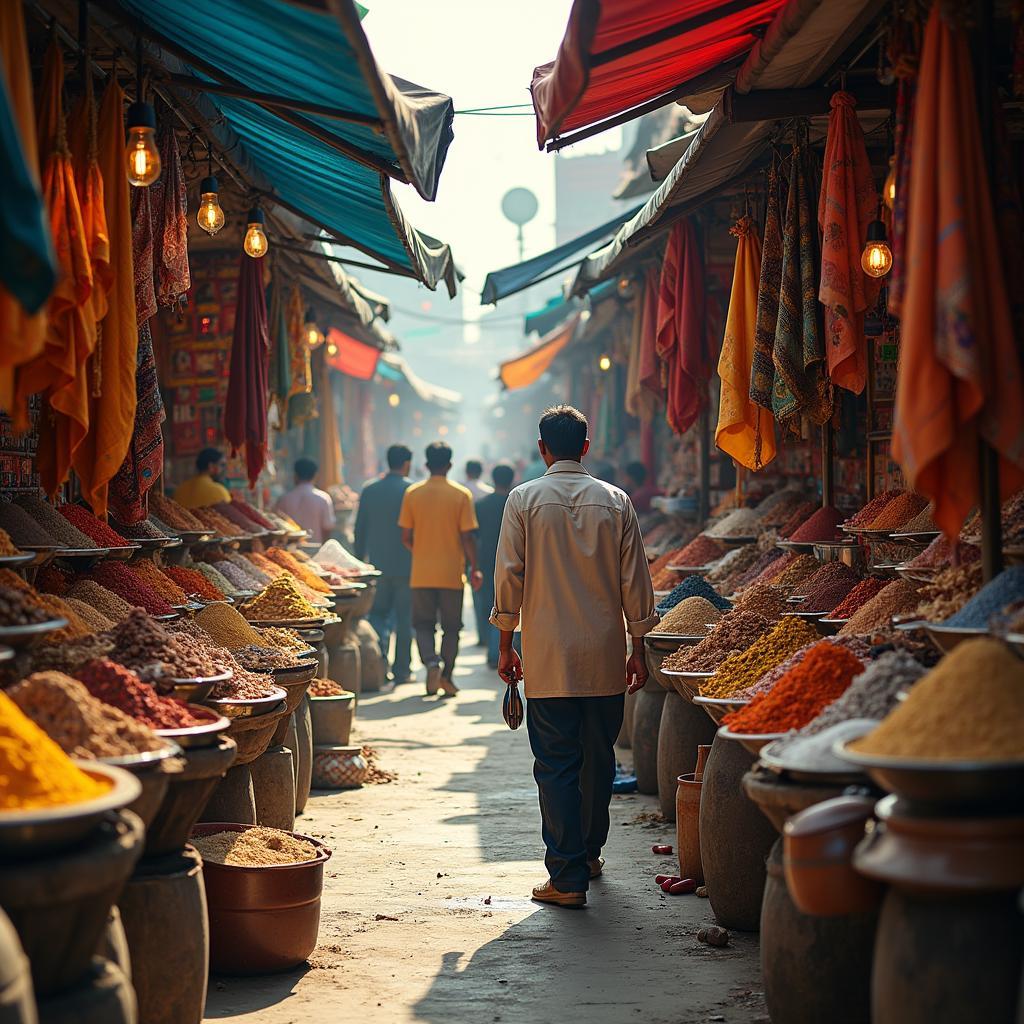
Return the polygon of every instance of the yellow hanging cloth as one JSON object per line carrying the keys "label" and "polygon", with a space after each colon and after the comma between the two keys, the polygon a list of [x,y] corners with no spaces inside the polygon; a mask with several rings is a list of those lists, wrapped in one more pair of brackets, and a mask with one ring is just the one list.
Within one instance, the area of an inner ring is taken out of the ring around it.
{"label": "yellow hanging cloth", "polygon": [[318,394],[320,435],[319,484],[325,489],[343,485],[343,458],[338,419],[336,414],[330,367],[322,354],[319,359],[318,375],[319,381]]}
{"label": "yellow hanging cloth", "polygon": [[[0,3],[0,74],[4,74],[13,116],[17,124],[27,164],[38,184],[39,178],[39,159],[32,85],[31,67],[28,54],[22,3]],[[17,422],[27,424],[27,410],[17,405],[14,393],[14,369],[38,355],[43,349],[47,319],[45,307],[34,315],[28,315],[19,301],[4,287],[0,286],[0,374],[0,409],[8,411]]]}
{"label": "yellow hanging cloth", "polygon": [[[43,167],[42,187],[60,272],[56,287],[48,303],[48,321],[43,352],[17,370],[15,387],[19,409],[25,410],[30,395],[41,392],[49,404],[40,421],[37,462],[44,489],[52,498],[68,477],[73,453],[87,432],[89,411],[81,379],[95,340],[95,328],[91,318],[92,272],[73,167],[66,140],[62,96],[65,64],[58,44],[52,41],[45,57],[39,105],[38,129]],[[28,426],[27,421],[16,418],[15,424],[20,430]]]}
{"label": "yellow hanging cloth", "polygon": [[104,187],[104,207],[110,247],[110,287],[107,296],[108,312],[100,324],[96,349],[89,361],[90,407],[89,432],[74,455],[74,467],[81,481],[83,495],[99,517],[106,514],[108,485],[124,461],[132,438],[137,400],[135,384],[138,346],[129,187],[124,164],[124,94],[113,75],[102,98],[97,131],[97,160]]}
{"label": "yellow hanging cloth", "polygon": [[718,368],[721,384],[720,409],[715,444],[742,466],[752,470],[759,470],[772,461],[776,454],[774,420],[770,412],[751,401],[749,393],[754,350],[758,292],[761,263],[761,244],[750,216],[742,216],[730,231],[738,240],[726,327]]}

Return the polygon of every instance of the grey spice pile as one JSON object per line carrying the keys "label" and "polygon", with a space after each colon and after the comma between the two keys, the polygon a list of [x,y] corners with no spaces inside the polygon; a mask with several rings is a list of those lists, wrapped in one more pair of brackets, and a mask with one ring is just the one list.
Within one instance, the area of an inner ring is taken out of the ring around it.
{"label": "grey spice pile", "polygon": [[770,629],[771,623],[761,615],[749,611],[735,610],[723,617],[704,639],[695,645],[681,648],[663,661],[662,668],[673,671],[696,672],[713,672],[727,657],[745,650]]}

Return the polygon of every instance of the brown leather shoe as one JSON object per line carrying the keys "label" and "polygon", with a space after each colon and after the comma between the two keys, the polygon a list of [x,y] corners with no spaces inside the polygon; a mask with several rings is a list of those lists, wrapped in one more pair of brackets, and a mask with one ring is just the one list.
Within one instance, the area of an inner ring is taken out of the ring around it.
{"label": "brown leather shoe", "polygon": [[541,885],[534,887],[532,891],[532,898],[539,902],[567,908],[582,908],[586,906],[588,895],[584,892],[576,892],[568,893],[562,892],[555,888],[550,879]]}
{"label": "brown leather shoe", "polygon": [[602,875],[605,862],[604,858],[599,856],[595,859],[587,862],[591,879],[596,879]]}

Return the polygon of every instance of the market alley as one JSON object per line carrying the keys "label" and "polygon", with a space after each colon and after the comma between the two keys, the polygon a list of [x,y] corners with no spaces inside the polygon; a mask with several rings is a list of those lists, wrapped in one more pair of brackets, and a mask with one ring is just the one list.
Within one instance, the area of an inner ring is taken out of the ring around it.
{"label": "market alley", "polygon": [[458,671],[459,700],[441,701],[424,696],[422,683],[401,685],[392,694],[364,699],[357,717],[358,740],[379,750],[381,766],[399,772],[399,783],[313,796],[295,830],[322,839],[336,851],[328,866],[318,947],[306,966],[283,975],[211,980],[207,1020],[244,1020],[258,1012],[260,1024],[314,1021],[374,1024],[420,1021],[443,1024],[566,1022],[672,1024],[709,1021],[748,1024],[767,1020],[760,991],[756,935],[734,935],[729,949],[713,949],[696,941],[697,927],[713,920],[706,899],[664,896],[654,884],[653,874],[673,868],[672,859],[653,856],[652,843],[674,841],[674,825],[651,826],[657,799],[635,795],[614,797],[606,876],[593,884],[589,906],[581,912],[538,906],[528,892],[544,875],[540,826],[526,729],[511,733],[501,719],[499,680],[487,669],[480,649],[467,646]]}

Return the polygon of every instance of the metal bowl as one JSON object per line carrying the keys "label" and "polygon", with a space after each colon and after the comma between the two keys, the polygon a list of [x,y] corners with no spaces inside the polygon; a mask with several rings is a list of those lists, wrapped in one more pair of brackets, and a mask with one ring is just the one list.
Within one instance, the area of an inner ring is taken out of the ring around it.
{"label": "metal bowl", "polygon": [[12,555],[4,555],[0,556],[0,567],[7,568],[17,568],[22,566],[26,566],[36,558],[37,553],[30,551]]}
{"label": "metal bowl", "polygon": [[318,662],[314,660],[304,660],[294,665],[278,667],[267,669],[258,669],[253,671],[261,672],[289,682],[296,682],[303,678],[312,678],[318,667]]}
{"label": "metal bowl", "polygon": [[722,718],[731,711],[747,705],[750,701],[746,699],[724,698],[714,698],[698,695],[693,698],[693,703],[703,708],[716,724],[720,724]]}
{"label": "metal bowl", "polygon": [[849,771],[841,772],[824,772],[792,767],[791,762],[787,761],[785,754],[776,754],[773,749],[774,741],[765,746],[759,753],[760,762],[773,772],[786,774],[794,781],[811,783],[840,785],[863,784],[867,781],[865,774],[851,766]]}
{"label": "metal bowl", "polygon": [[233,675],[233,671],[229,670],[214,676],[190,679],[170,679],[156,680],[155,684],[159,689],[165,684],[170,683],[172,687],[170,696],[187,703],[201,703],[211,691],[217,683],[229,681]]}
{"label": "metal bowl", "polygon": [[282,627],[296,629],[313,629],[321,627],[325,621],[325,616],[298,619],[272,620],[249,620],[250,625],[261,628],[270,627]]}
{"label": "metal bowl", "polygon": [[22,647],[41,636],[54,632],[67,626],[68,622],[63,618],[56,618],[47,621],[25,625],[5,626],[0,626],[0,644],[16,648]]}
{"label": "metal bowl", "polygon": [[817,620],[815,624],[820,633],[824,636],[837,635],[849,620],[847,619],[840,619],[822,618]]}
{"label": "metal bowl", "polygon": [[808,553],[812,552],[815,546],[815,542],[802,542],[786,540],[776,540],[776,547],[786,551],[800,552],[804,552]]}
{"label": "metal bowl", "polygon": [[756,542],[758,538],[753,535],[745,535],[741,536],[730,536],[726,537],[712,536],[710,539],[727,547],[737,547]]}
{"label": "metal bowl", "polygon": [[729,727],[721,725],[717,734],[722,738],[737,741],[750,753],[755,757],[759,756],[762,748],[774,740],[782,737],[785,733],[750,734],[733,732]]}
{"label": "metal bowl", "polygon": [[707,637],[703,636],[651,632],[644,637],[645,645],[653,647],[670,646],[674,649],[684,646],[693,646]]}
{"label": "metal bowl", "polygon": [[667,570],[675,572],[689,574],[703,575],[710,571],[714,563],[708,563],[700,566],[684,565],[668,565]]}
{"label": "metal bowl", "polygon": [[126,546],[112,547],[108,549],[108,557],[117,560],[128,560],[140,550],[140,546],[136,543]]}
{"label": "metal bowl", "polygon": [[279,687],[274,687],[269,696],[248,700],[233,698],[209,699],[206,705],[229,719],[254,718],[260,717],[274,710],[287,697],[287,692]]}
{"label": "metal bowl", "polygon": [[931,623],[924,623],[923,627],[934,644],[944,653],[949,653],[962,642],[989,634],[988,629],[981,627],[968,628],[964,627],[954,627]]}
{"label": "metal bowl", "polygon": [[105,757],[96,759],[101,763],[123,768],[132,771],[150,766],[180,754],[182,749],[176,741],[167,737],[161,737],[164,741],[163,746],[155,750],[149,751],[141,751],[131,754],[114,757]]}
{"label": "metal bowl", "polygon": [[934,531],[919,531],[906,533],[902,532],[897,532],[892,534],[893,540],[926,545],[940,535],[941,531],[936,530]]}
{"label": "metal bowl", "polygon": [[228,718],[203,705],[181,701],[193,716],[201,720],[198,725],[175,729],[153,730],[160,736],[176,743],[183,749],[193,749],[210,746],[217,742],[217,737],[229,728],[230,722]]}

